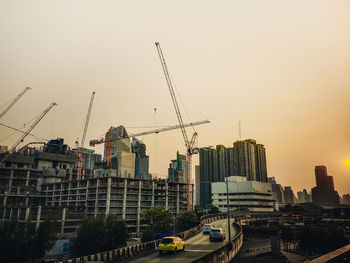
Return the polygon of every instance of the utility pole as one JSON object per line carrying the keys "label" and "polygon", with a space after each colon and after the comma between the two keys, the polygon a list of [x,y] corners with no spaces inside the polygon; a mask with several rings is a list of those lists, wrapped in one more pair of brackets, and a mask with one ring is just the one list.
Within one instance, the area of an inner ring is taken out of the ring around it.
{"label": "utility pole", "polygon": [[227,204],[227,215],[228,223],[227,221],[228,225],[228,243],[230,243],[231,239],[231,235],[230,220],[230,215],[229,202],[229,198],[228,183],[228,177],[226,177],[226,188]]}

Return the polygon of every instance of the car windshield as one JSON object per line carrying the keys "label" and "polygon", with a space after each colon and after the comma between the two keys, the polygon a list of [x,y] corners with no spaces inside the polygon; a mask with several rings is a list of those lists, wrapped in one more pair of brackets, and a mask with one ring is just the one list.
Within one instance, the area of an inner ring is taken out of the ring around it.
{"label": "car windshield", "polygon": [[220,229],[213,229],[212,232],[217,233],[221,232]]}
{"label": "car windshield", "polygon": [[163,239],[162,239],[161,243],[166,244],[168,244],[174,241],[173,240],[172,238],[165,238]]}

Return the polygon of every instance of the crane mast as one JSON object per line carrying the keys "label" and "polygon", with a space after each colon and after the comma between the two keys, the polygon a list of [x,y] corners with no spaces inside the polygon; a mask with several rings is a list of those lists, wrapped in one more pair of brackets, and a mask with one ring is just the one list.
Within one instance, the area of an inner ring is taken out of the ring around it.
{"label": "crane mast", "polygon": [[31,89],[30,87],[26,87],[20,94],[18,94],[16,98],[0,113],[0,118],[2,118],[6,113],[20,98],[30,89]]}
{"label": "crane mast", "polygon": [[82,149],[84,146],[86,136],[89,122],[90,117],[93,103],[95,94],[95,92],[92,92],[87,114],[85,124],[81,141],[80,146],[78,149],[78,165],[77,176],[77,180],[79,180],[81,179],[82,171]]}
{"label": "crane mast", "polygon": [[191,141],[189,141],[183,122],[179,107],[176,98],[172,83],[164,57],[159,42],[155,42],[155,43],[161,63],[165,77],[167,85],[169,90],[175,110],[182,133],[185,143],[186,148],[187,172],[187,210],[192,210],[192,190],[191,186],[192,180],[192,155],[198,153],[194,147],[195,142],[197,135],[196,131],[193,135]]}
{"label": "crane mast", "polygon": [[85,140],[87,132],[89,121],[91,113],[93,103],[95,94],[95,92],[92,92],[92,93],[89,105],[86,119],[84,129],[80,147],[84,147]]}
{"label": "crane mast", "polygon": [[34,122],[28,129],[12,147],[4,156],[1,160],[0,163],[1,166],[9,156],[10,154],[14,152],[16,148],[27,136],[43,118],[55,105],[57,105],[54,101],[49,107],[45,109],[42,113]]}
{"label": "crane mast", "polygon": [[174,91],[172,83],[167,67],[163,54],[162,50],[160,46],[159,42],[155,42],[155,43],[158,53],[161,63],[166,80],[168,86],[175,110],[179,124],[181,128],[181,131],[185,142],[185,146],[187,147],[189,146],[189,142],[188,137],[186,131],[183,126],[183,122],[181,114],[179,108]]}

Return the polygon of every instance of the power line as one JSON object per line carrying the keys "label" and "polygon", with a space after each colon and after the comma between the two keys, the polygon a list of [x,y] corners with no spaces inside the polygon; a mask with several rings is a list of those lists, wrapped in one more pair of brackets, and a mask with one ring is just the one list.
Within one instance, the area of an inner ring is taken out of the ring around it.
{"label": "power line", "polygon": [[[6,127],[7,128],[12,129],[19,132],[23,133],[27,133],[25,131],[15,128],[5,124],[0,123],[0,126]],[[28,135],[42,140],[49,141],[49,140],[35,135],[30,133],[28,133]]]}

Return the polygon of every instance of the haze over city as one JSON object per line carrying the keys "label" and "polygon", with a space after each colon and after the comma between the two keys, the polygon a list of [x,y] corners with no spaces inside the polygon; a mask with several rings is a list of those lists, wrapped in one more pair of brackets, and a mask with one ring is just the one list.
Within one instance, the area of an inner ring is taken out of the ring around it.
{"label": "haze over city", "polygon": [[[242,139],[252,138],[266,146],[268,176],[274,176],[281,185],[290,185],[297,191],[315,186],[314,169],[315,165],[326,165],[330,175],[334,176],[335,186],[340,195],[350,191],[350,168],[344,164],[350,157],[350,98],[350,3],[346,1],[222,1],[218,4],[211,1],[149,1],[145,2],[93,1],[43,1],[1,1],[0,6],[0,30],[2,34],[0,45],[0,84],[2,93],[0,106],[6,103],[27,86],[33,88],[4,117],[1,122],[18,128],[38,115],[53,101],[58,104],[33,131],[35,135],[49,139],[60,137],[73,148],[76,139],[81,137],[91,91],[97,92],[86,139],[98,139],[112,126],[124,125],[129,133],[146,130],[151,126],[178,124],[154,43],[160,41],[173,80],[176,86],[185,122],[210,119],[211,124],[197,127],[200,147],[221,144],[229,146],[238,139],[238,121],[242,123]],[[175,158],[177,149],[184,154],[185,148],[180,131],[176,130],[158,135],[149,135],[141,138],[147,146],[147,153],[150,157],[150,172],[166,176],[169,161]],[[18,134],[6,137],[14,131],[1,127],[0,145],[11,145],[19,138]],[[97,152],[103,152],[103,147],[97,145]],[[38,140],[29,136],[25,142]],[[142,126],[139,130],[129,127]]]}

